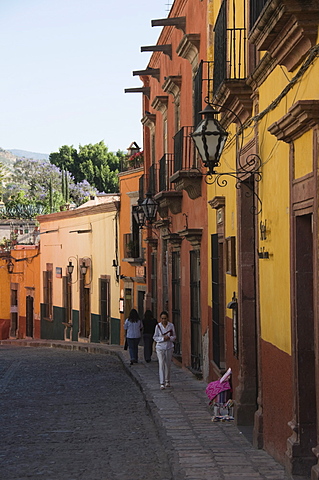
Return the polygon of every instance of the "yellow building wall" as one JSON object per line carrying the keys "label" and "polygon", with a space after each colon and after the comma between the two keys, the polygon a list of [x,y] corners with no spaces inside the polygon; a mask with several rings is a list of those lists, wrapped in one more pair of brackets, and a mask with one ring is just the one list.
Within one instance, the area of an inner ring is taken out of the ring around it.
{"label": "yellow building wall", "polygon": [[[261,338],[287,353],[291,355],[291,294],[290,289],[291,281],[290,248],[290,172],[289,168],[290,154],[290,144],[280,141],[268,131],[269,126],[283,117],[297,101],[318,98],[318,82],[314,81],[319,75],[319,63],[316,59],[301,76],[296,77],[301,66],[290,72],[283,66],[277,66],[271,71],[256,90],[257,94],[254,98],[252,117],[261,112],[266,112],[262,118],[248,122],[244,131],[244,145],[256,134],[257,147],[262,163],[262,179],[258,184],[258,193],[262,202],[262,211],[256,218],[256,249],[269,252],[269,259],[258,259],[258,295]],[[294,178],[299,178],[313,172],[313,133],[311,129],[293,142],[294,156]],[[220,188],[215,184],[207,187],[209,200],[217,196],[224,196],[226,200],[225,211],[225,238],[237,234],[236,189],[230,179],[226,188]],[[214,26],[222,2],[210,0],[208,4],[209,33],[208,42],[208,61],[214,61]],[[243,26],[243,7],[246,2],[235,2],[236,14],[235,25],[232,9],[233,2],[229,2],[227,11],[228,27],[236,26],[237,28]],[[231,159],[236,157],[235,145],[225,146],[218,172],[230,171]],[[226,275],[225,298],[228,302],[237,290],[237,278]],[[208,217],[209,235],[217,232],[216,212],[208,205],[209,212]],[[267,235],[266,241],[260,239],[260,222],[266,223]],[[209,261],[208,270],[209,285],[212,277],[211,263]],[[210,242],[208,242],[208,258],[211,258]],[[207,301],[212,302],[211,290]],[[232,125],[226,129],[234,133]],[[263,58],[264,52],[260,52],[260,57]]]}
{"label": "yellow building wall", "polygon": [[[72,277],[73,289],[72,303],[73,309],[78,310],[80,306],[79,289],[79,283],[80,273],[77,268],[81,258],[90,258],[92,263],[91,279],[89,270],[86,276],[86,283],[90,282],[91,304],[91,313],[99,314],[99,290],[98,279],[103,275],[111,275],[111,317],[119,318],[119,285],[116,279],[115,270],[112,266],[116,250],[116,225],[117,211],[108,212],[89,214],[80,217],[69,215],[64,218],[64,212],[40,218],[41,230],[41,302],[43,302],[43,284],[42,273],[46,268],[47,263],[53,263],[53,304],[57,306],[63,306],[63,283],[62,278],[56,278],[56,267],[62,268],[62,276],[68,275],[66,268],[70,260],[74,264],[74,269]],[[82,230],[89,230],[89,233],[76,233]]]}
{"label": "yellow building wall", "polygon": [[[268,127],[280,119],[288,112],[289,108],[299,100],[318,98],[318,88],[313,79],[319,75],[319,65],[316,61],[306,72],[287,94],[280,101],[276,107],[268,112],[258,124],[258,134],[260,153],[263,163],[262,171],[263,177],[260,187],[260,194],[263,204],[263,210],[258,222],[267,220],[267,239],[259,242],[259,249],[263,247],[269,252],[271,258],[259,261],[261,337],[291,355],[291,327],[290,286],[291,282],[290,269],[290,232],[289,167],[290,145],[278,140],[268,132]],[[269,76],[259,89],[259,111],[269,108],[271,104],[281,93],[287,84],[287,79],[291,80],[297,72],[290,73],[283,67],[277,67]],[[294,142],[294,178],[299,178],[313,171],[313,135],[311,129]]]}
{"label": "yellow building wall", "polygon": [[308,174],[313,171],[313,133],[311,129],[302,136],[294,141],[294,178],[296,179]]}

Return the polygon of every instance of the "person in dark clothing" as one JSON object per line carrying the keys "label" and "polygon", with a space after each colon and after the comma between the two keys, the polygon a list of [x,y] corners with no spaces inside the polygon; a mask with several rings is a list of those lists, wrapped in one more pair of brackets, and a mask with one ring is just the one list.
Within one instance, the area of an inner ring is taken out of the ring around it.
{"label": "person in dark clothing", "polygon": [[134,363],[138,363],[138,346],[140,341],[141,335],[143,328],[143,324],[139,317],[138,313],[135,308],[130,311],[129,317],[125,320],[124,327],[130,355],[130,365],[133,365]]}
{"label": "person in dark clothing", "polygon": [[143,332],[144,354],[144,358],[147,363],[151,362],[151,358],[153,349],[153,337],[157,323],[156,319],[154,318],[152,313],[151,310],[146,310],[144,315],[143,322]]}

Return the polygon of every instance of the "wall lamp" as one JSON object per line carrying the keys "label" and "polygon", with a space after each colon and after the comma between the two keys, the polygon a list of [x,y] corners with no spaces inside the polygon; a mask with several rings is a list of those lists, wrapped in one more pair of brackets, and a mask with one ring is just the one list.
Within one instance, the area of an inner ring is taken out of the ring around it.
{"label": "wall lamp", "polygon": [[22,271],[14,272],[14,264],[11,259],[10,257],[8,260],[7,258],[7,269],[9,274],[11,275],[15,275],[17,274],[23,276],[24,272]]}
{"label": "wall lamp", "polygon": [[120,265],[118,265],[118,263],[116,259],[113,259],[113,263],[112,266],[115,270],[116,282],[119,282],[119,279],[122,278],[122,275],[120,275]]}
{"label": "wall lamp", "polygon": [[158,207],[158,203],[155,201],[151,192],[146,193],[146,197],[143,201],[141,200],[138,201],[138,205],[132,207],[134,217],[139,228],[143,228],[144,226],[148,226],[152,224],[156,217]]}
{"label": "wall lamp", "polygon": [[88,268],[85,263],[84,260],[80,266],[80,271],[82,276],[85,276],[87,271],[87,267]]}
{"label": "wall lamp", "polygon": [[67,271],[70,277],[71,275],[72,277],[72,275],[74,268],[74,264],[73,266],[72,261],[69,261],[69,263],[67,267]]}
{"label": "wall lamp", "polygon": [[135,205],[132,207],[133,215],[137,224],[139,228],[143,228],[143,227],[145,224],[145,213],[143,207],[142,209],[141,200],[140,202],[139,200],[138,205]]}
{"label": "wall lamp", "polygon": [[[68,258],[68,260],[69,262],[66,268],[68,276],[69,276],[69,283],[72,284],[76,283],[78,280],[78,258],[73,256],[72,256]],[[74,270],[74,264],[72,263],[72,259],[76,260],[75,261],[77,278],[76,279],[73,283],[72,281],[72,277]]]}
{"label": "wall lamp", "polygon": [[[82,262],[79,267],[81,276],[84,282],[84,286],[88,286],[91,284],[92,280],[92,261],[90,257],[83,257],[82,260]],[[85,277],[87,273],[87,272],[89,268],[90,276],[90,281],[87,283],[85,283]]]}
{"label": "wall lamp", "polygon": [[193,140],[198,153],[207,171],[205,178],[206,183],[211,184],[215,183],[221,187],[227,186],[227,176],[235,178],[238,189],[244,181],[247,187],[257,200],[259,204],[259,208],[254,207],[251,213],[259,214],[262,209],[262,203],[254,188],[254,184],[248,180],[252,178],[257,181],[261,181],[262,177],[260,170],[261,164],[261,158],[256,154],[251,154],[246,157],[245,164],[241,164],[241,147],[236,156],[236,170],[229,172],[224,172],[220,173],[215,169],[220,167],[220,159],[227,139],[229,134],[222,126],[215,116],[221,112],[214,109],[213,106],[225,109],[233,114],[239,123],[243,144],[243,126],[238,116],[231,110],[222,105],[211,104],[206,100],[207,106],[200,112],[204,117],[199,123],[192,134],[189,134]]}
{"label": "wall lamp", "polygon": [[11,259],[9,259],[9,261],[7,263],[7,269],[9,274],[13,274],[14,266],[14,265]]}

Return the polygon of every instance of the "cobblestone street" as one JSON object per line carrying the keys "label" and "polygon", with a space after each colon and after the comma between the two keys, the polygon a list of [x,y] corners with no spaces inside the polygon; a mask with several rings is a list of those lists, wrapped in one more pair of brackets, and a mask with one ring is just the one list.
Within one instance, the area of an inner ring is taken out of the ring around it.
{"label": "cobblestone street", "polygon": [[72,342],[14,340],[0,341],[1,364],[0,372],[1,408],[2,420],[0,475],[1,480],[79,480],[288,480],[284,468],[264,451],[255,449],[233,422],[212,423],[205,391],[206,383],[176,365],[172,365],[172,386],[164,391],[159,390],[158,367],[155,353],[151,364],[140,360],[137,365],[129,366],[129,354],[122,347]]}
{"label": "cobblestone street", "polygon": [[28,348],[1,346],[0,381],[1,403],[0,474],[2,480],[42,479],[47,480],[113,480],[172,479],[164,449],[157,436],[155,427],[146,407],[142,394],[134,382],[126,373],[118,357],[107,355],[92,355],[80,352],[70,352],[62,349]]}

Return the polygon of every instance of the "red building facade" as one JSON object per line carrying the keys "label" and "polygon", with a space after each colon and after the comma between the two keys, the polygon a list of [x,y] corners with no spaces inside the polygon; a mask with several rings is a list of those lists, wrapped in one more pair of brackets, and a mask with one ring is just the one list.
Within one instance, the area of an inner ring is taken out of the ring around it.
{"label": "red building facade", "polygon": [[153,20],[151,25],[163,27],[156,46],[142,46],[141,51],[154,51],[146,69],[132,72],[143,80],[143,87],[139,89],[130,89],[126,91],[142,91],[143,97],[144,174],[144,180],[141,184],[140,201],[149,193],[158,204],[158,214],[155,222],[148,226],[146,242],[147,278],[146,308],[151,308],[157,318],[163,309],[167,310],[177,332],[174,357],[198,376],[209,377],[209,355],[204,353],[210,346],[209,309],[207,303],[207,206],[206,187],[201,166],[190,135],[199,119],[198,112],[202,109],[203,101],[202,87],[207,45],[207,2],[175,1],[168,18]]}

